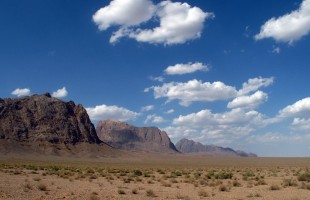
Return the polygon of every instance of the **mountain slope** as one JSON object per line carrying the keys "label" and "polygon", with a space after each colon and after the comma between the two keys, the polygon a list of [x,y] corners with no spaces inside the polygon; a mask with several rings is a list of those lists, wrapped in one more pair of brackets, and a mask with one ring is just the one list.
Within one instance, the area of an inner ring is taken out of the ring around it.
{"label": "mountain slope", "polygon": [[97,144],[102,143],[98,137],[86,111],[82,105],[75,105],[73,101],[65,102],[52,97],[48,93],[41,95],[34,95],[21,98],[10,99],[12,98],[0,99],[0,140],[8,142],[26,142],[30,143],[37,142],[47,142],[53,144],[75,144],[82,143]]}
{"label": "mountain slope", "polygon": [[139,128],[124,122],[117,121],[111,120],[104,120],[99,122],[96,128],[97,133],[99,138],[104,142],[116,148],[134,151],[151,152],[172,153],[177,151],[173,143],[171,143],[170,139],[167,134],[167,133],[155,127],[145,127]]}
{"label": "mountain slope", "polygon": [[213,145],[204,145],[198,142],[196,142],[192,140],[185,139],[181,139],[178,143],[177,141],[176,147],[180,152],[187,153],[205,153],[216,156],[238,157],[257,157],[257,155],[250,153],[249,154],[245,152],[241,151],[236,151],[230,148],[226,148]]}

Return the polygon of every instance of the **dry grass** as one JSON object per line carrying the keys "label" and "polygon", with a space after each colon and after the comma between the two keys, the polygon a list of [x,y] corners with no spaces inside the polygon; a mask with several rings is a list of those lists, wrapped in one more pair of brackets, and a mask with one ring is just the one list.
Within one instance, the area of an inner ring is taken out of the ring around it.
{"label": "dry grass", "polygon": [[[297,196],[300,199],[306,199],[309,193],[310,187],[310,183],[308,177],[309,172],[307,166],[310,162],[306,162],[306,166],[296,164],[294,158],[289,167],[282,165],[269,167],[270,163],[252,164],[255,166],[243,166],[246,160],[242,160],[240,166],[230,166],[229,161],[219,159],[218,166],[200,165],[200,160],[193,162],[191,166],[184,166],[179,163],[173,165],[169,163],[164,163],[160,166],[156,163],[109,163],[84,161],[80,163],[60,162],[45,162],[17,163],[12,162],[0,163],[0,174],[2,178],[0,184],[5,186],[4,181],[12,181],[16,178],[20,180],[16,189],[11,183],[11,189],[8,187],[0,190],[9,194],[13,194],[28,195],[29,199],[33,199],[40,195],[47,195],[54,198],[83,199],[151,199],[155,197],[159,199],[199,199],[203,198],[222,199],[243,199],[252,198],[254,199],[262,197],[265,199],[292,199]],[[16,196],[10,199],[20,199],[22,196]],[[238,158],[233,162],[239,164]],[[20,192],[14,192],[20,188]],[[97,191],[90,194],[89,191]],[[273,192],[279,190],[281,192]]]}

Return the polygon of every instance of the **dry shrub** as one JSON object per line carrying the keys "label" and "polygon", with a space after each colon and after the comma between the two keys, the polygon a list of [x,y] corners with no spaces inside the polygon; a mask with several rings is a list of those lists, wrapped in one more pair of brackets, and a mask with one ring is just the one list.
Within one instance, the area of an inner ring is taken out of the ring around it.
{"label": "dry shrub", "polygon": [[222,185],[219,186],[219,191],[224,192],[228,192],[229,190],[230,189],[226,186],[222,184]]}
{"label": "dry shrub", "polygon": [[151,197],[156,197],[156,196],[153,190],[149,189],[146,191],[146,196]]}
{"label": "dry shrub", "polygon": [[207,192],[203,190],[202,190],[198,192],[198,195],[201,197],[208,197],[209,196]]}
{"label": "dry shrub", "polygon": [[269,189],[273,191],[278,190],[280,190],[280,187],[278,185],[272,184],[274,185],[271,185]]}

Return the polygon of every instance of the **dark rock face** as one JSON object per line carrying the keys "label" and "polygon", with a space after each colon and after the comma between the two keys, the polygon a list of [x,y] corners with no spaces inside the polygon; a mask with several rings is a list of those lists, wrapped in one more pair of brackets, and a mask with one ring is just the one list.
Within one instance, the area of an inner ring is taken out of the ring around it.
{"label": "dark rock face", "polygon": [[149,152],[178,152],[174,145],[170,140],[166,132],[162,131],[155,127],[142,127],[144,128],[135,127],[127,123],[111,120],[104,120],[99,122],[96,128],[97,133],[99,138],[104,142],[116,148],[129,150]]}
{"label": "dark rock face", "polygon": [[176,144],[176,148],[181,152],[186,153],[205,153],[216,156],[238,157],[257,157],[257,155],[252,153],[248,153],[241,151],[236,151],[230,148],[225,148],[213,145],[204,145],[198,142],[192,141],[194,140],[182,139]]}
{"label": "dark rock face", "polygon": [[34,142],[38,141],[47,142],[54,144],[58,144],[62,143],[67,144],[75,144],[84,142],[92,144],[93,143],[101,143],[92,124],[86,111],[82,105],[75,105],[73,101],[67,102],[54,98],[52,98],[49,93],[41,95],[35,95],[27,97],[13,99],[9,98],[5,99],[0,99],[0,139],[8,141],[29,142]]}

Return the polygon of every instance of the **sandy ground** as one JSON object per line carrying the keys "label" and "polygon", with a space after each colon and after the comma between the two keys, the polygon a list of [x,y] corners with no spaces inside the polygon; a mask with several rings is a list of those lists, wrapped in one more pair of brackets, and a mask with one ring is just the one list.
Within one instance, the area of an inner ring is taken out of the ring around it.
{"label": "sandy ground", "polygon": [[89,200],[104,199],[229,199],[241,200],[246,199],[272,199],[295,200],[310,200],[310,179],[303,181],[299,180],[302,175],[310,174],[310,160],[306,158],[253,158],[249,159],[243,158],[217,158],[198,156],[180,156],[176,155],[156,156],[137,155],[129,159],[121,158],[82,159],[73,158],[67,159],[54,157],[50,158],[20,158],[4,157],[0,158],[0,199],[85,199]]}

